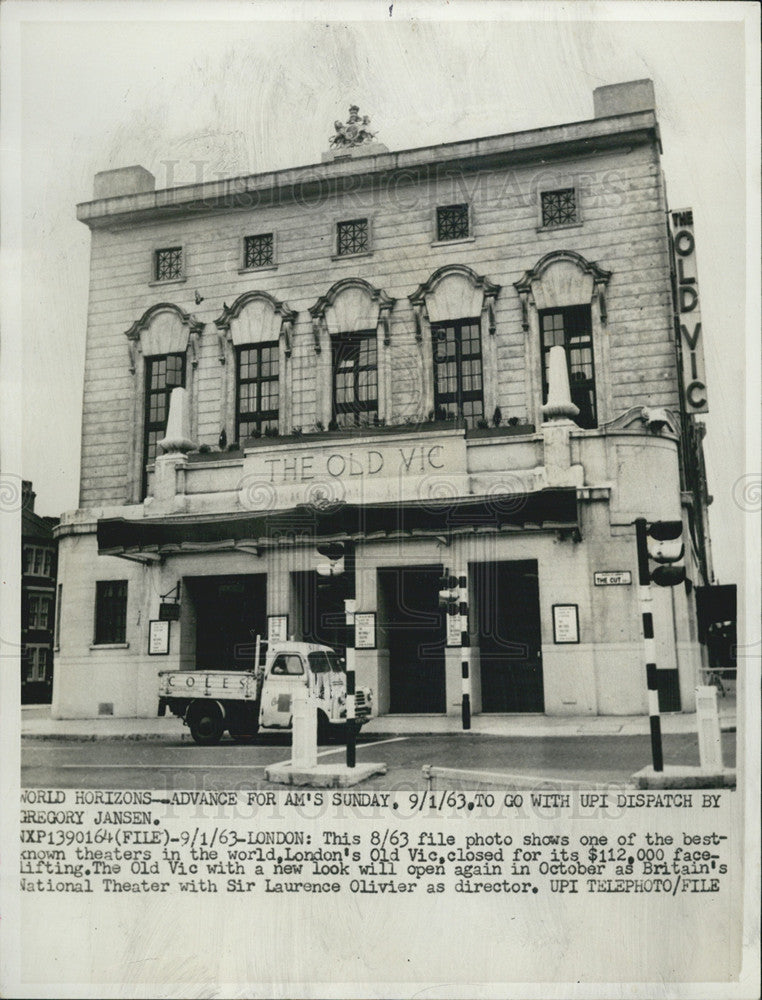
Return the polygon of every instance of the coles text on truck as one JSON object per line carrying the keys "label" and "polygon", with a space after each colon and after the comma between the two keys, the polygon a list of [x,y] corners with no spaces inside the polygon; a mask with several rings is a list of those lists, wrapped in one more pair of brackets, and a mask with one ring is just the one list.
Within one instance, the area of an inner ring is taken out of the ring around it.
{"label": "coles text on truck", "polygon": [[[160,671],[159,676],[159,714],[163,715],[167,707],[189,727],[194,740],[201,745],[218,744],[226,729],[234,740],[252,738],[260,730],[284,731],[292,728],[292,696],[298,684],[306,686],[318,713],[318,737],[324,741],[332,732],[341,733],[346,725],[346,676],[344,660],[330,647],[317,644],[291,641],[269,645],[264,665],[241,671],[231,670]],[[362,725],[371,715],[371,691],[359,688],[355,694],[356,721]]]}

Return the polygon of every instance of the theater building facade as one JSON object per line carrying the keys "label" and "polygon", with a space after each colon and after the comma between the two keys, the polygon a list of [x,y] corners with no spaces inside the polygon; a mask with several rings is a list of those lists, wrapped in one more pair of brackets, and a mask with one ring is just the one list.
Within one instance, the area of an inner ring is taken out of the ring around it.
{"label": "theater building facade", "polygon": [[[97,174],[93,200],[77,208],[92,235],[79,510],[65,513],[58,528],[61,614],[52,711],[57,717],[148,716],[157,712],[157,670],[251,667],[255,635],[343,643],[343,602],[351,573],[357,613],[357,682],[373,690],[375,712],[384,713],[461,713],[461,649],[448,643],[448,620],[437,599],[443,570],[468,578],[471,702],[474,713],[631,714],[647,712],[634,519],[683,519],[689,584],[652,590],[662,709],[692,711],[700,660],[692,586],[709,581],[701,432],[687,398],[680,341],[679,286],[691,276],[675,268],[652,85],[641,81],[596,90],[593,119],[529,131],[392,153],[375,141],[354,108],[319,165],[161,190],[143,167]],[[551,348],[562,347],[569,381],[560,411],[548,399]],[[332,541],[345,545],[345,572],[328,575],[318,547]],[[697,404],[704,384],[695,377],[688,388]]]}

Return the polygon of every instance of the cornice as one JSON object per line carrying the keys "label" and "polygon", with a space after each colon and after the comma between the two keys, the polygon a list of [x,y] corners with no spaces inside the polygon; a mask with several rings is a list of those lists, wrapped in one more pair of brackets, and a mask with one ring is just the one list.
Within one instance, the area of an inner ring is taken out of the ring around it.
{"label": "cornice", "polygon": [[283,320],[292,323],[296,320],[297,312],[290,309],[286,303],[277,299],[269,293],[264,291],[255,290],[245,292],[238,296],[231,306],[224,305],[222,314],[214,322],[216,327],[222,331],[228,331],[233,320],[238,318],[246,306],[256,301],[262,301],[268,303],[275,314],[281,316]]}
{"label": "cornice", "polygon": [[483,290],[485,297],[489,299],[496,298],[502,287],[492,282],[485,276],[479,275],[469,266],[461,264],[448,264],[439,268],[408,297],[410,302],[415,306],[423,306],[427,295],[434,291],[438,284],[447,277],[451,275],[460,275],[464,277],[471,283],[472,287]]}
{"label": "cornice", "polygon": [[602,269],[595,261],[589,261],[577,252],[568,250],[556,250],[544,255],[532,268],[527,270],[519,281],[515,282],[514,286],[519,293],[528,293],[531,289],[532,282],[541,279],[546,270],[555,263],[564,262],[572,263],[579,269],[585,273],[591,274],[596,285],[607,284],[612,272]]}
{"label": "cornice", "polygon": [[378,183],[378,179],[413,173],[418,169],[430,173],[432,168],[482,169],[550,161],[577,156],[589,157],[614,148],[658,142],[658,125],[653,111],[638,112],[494,136],[312,164],[254,175],[245,175],[207,183],[193,184],[81,203],[77,207],[77,219],[92,228],[129,226],[157,220],[236,210],[251,210],[252,205],[267,205],[270,200],[294,198],[301,204],[313,197],[322,200],[335,188],[340,191],[349,177],[360,178],[360,185]]}
{"label": "cornice", "polygon": [[364,279],[353,277],[348,277],[335,282],[326,294],[322,296],[309,308],[309,312],[313,319],[323,318],[328,307],[333,306],[341,293],[354,287],[366,293],[372,301],[377,302],[381,311],[390,311],[396,303],[396,299],[389,297],[384,290],[377,288]]}
{"label": "cornice", "polygon": [[155,317],[162,312],[171,312],[178,316],[182,323],[188,328],[191,334],[198,336],[202,333],[205,324],[175,304],[164,302],[149,307],[144,313],[125,333],[129,340],[139,340],[143,332],[148,328]]}

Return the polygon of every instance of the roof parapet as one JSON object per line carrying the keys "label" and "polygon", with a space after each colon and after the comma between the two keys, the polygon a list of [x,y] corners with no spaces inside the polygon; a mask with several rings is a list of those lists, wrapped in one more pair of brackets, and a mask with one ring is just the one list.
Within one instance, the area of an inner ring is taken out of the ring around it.
{"label": "roof parapet", "polygon": [[151,172],[139,165],[104,171],[96,173],[94,179],[93,194],[94,200],[98,200],[125,195],[137,194],[155,191],[155,177]]}
{"label": "roof parapet", "polygon": [[593,90],[594,113],[595,118],[600,118],[643,111],[655,110],[656,106],[653,81],[649,79],[643,79],[602,86]]}

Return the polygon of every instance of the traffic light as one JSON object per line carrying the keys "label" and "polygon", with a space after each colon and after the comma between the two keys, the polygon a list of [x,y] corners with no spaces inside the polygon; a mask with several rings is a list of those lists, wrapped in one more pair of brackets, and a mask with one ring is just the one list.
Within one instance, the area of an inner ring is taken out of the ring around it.
{"label": "traffic light", "polygon": [[439,606],[446,608],[448,615],[455,615],[459,613],[459,602],[458,579],[445,570],[443,576],[439,578],[438,584],[439,586]]}
{"label": "traffic light", "polygon": [[[635,521],[638,551],[639,581],[641,585],[647,585],[651,582],[663,587],[674,586],[684,582],[686,578],[686,570],[684,562],[685,548],[682,538],[683,525],[681,520],[649,522],[642,518]],[[652,563],[656,564],[652,569]]]}
{"label": "traffic light", "polygon": [[345,567],[344,559],[345,553],[345,547],[343,543],[334,541],[323,543],[317,545],[317,552],[328,560],[328,562],[319,564],[316,569],[319,576],[330,577],[341,575],[344,571]]}
{"label": "traffic light", "polygon": [[344,557],[345,547],[342,542],[334,541],[329,541],[317,545],[317,552],[332,562],[336,562]]}

